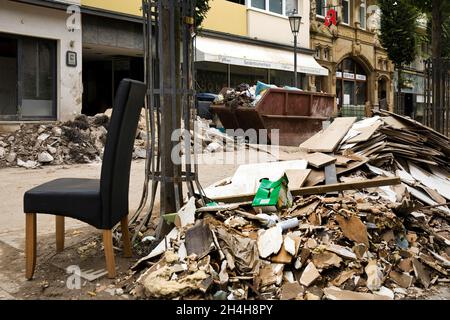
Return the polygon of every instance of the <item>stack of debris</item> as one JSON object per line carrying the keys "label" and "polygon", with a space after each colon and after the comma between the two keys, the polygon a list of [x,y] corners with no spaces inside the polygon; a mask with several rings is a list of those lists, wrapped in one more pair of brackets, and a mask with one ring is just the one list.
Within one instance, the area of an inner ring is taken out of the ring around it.
{"label": "stack of debris", "polygon": [[22,124],[18,130],[12,133],[0,133],[0,167],[18,166],[28,168],[36,168],[42,165],[51,164],[61,164],[88,163],[92,161],[99,160],[102,155],[109,122],[109,118],[105,115],[99,115],[92,117],[88,117],[81,115],[69,122],[44,125],[32,125]]}
{"label": "stack of debris", "polygon": [[[341,118],[300,146],[305,151],[299,160],[241,166],[233,177],[219,182],[205,190],[207,197],[215,201],[203,207],[193,199],[176,215],[174,229],[145,257],[132,268],[139,277],[130,291],[139,298],[197,298],[237,300],[244,299],[306,299],[359,300],[416,298],[426,294],[430,286],[449,283],[450,259],[450,210],[448,206],[450,183],[448,139],[410,120],[391,115],[384,117],[375,117],[355,123],[356,118]],[[417,137],[427,151],[420,157],[418,141],[412,143],[419,159],[408,158],[407,148],[390,145],[391,151],[379,149],[370,153],[371,139],[379,139],[385,143],[396,141],[410,141],[411,136]],[[392,128],[393,119],[403,124],[404,128]]]}
{"label": "stack of debris", "polygon": [[225,89],[219,94],[217,99],[214,102],[214,104],[222,104],[234,110],[239,107],[254,107],[254,102],[256,98],[255,92],[256,86],[251,87],[247,84],[240,84],[237,88],[233,89]]}

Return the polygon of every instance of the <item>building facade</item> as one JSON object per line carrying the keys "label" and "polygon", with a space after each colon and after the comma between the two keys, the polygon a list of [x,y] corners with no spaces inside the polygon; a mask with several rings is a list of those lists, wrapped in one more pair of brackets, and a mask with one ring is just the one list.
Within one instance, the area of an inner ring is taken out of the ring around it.
{"label": "building facade", "polygon": [[[113,105],[116,88],[122,78],[129,77],[140,80],[144,77],[141,8],[141,0],[0,0],[0,68],[5,76],[0,79],[0,126],[16,125],[25,122],[66,121],[81,113],[92,115],[104,111]],[[255,84],[258,80],[282,86],[294,84],[294,69],[293,36],[291,32],[288,17],[295,9],[302,17],[298,41],[298,82],[301,89],[311,90],[311,77],[329,77],[329,69],[320,65],[314,57],[314,51],[310,49],[310,0],[210,0],[211,8],[196,39],[197,92],[217,93],[224,87],[233,87],[242,83]]]}
{"label": "building facade", "polygon": [[67,27],[68,15],[65,9],[71,4],[79,4],[79,1],[71,1],[66,4],[61,3],[38,5],[25,1],[16,1],[0,0],[0,69],[2,73],[0,80],[0,125],[18,123],[24,121],[42,121],[65,120],[80,112],[82,105],[82,65],[81,61],[82,51],[82,37],[81,30],[71,30]]}
{"label": "building facade", "polygon": [[303,89],[308,89],[308,77],[312,75],[328,75],[328,71],[317,63],[310,48],[309,19],[310,5],[309,1],[302,0],[210,0],[211,8],[203,24],[202,29],[196,40],[197,53],[196,58],[198,91],[216,93],[224,87],[234,87],[242,83],[253,85],[258,81],[274,84],[280,86],[292,86],[294,82],[294,57],[293,50],[294,40],[290,27],[288,17],[294,10],[302,16],[302,20],[298,37],[298,84]]}
{"label": "building facade", "polygon": [[380,19],[380,12],[374,0],[311,0],[310,22],[311,36],[311,49],[315,51],[315,56],[322,66],[329,71],[329,76],[315,76],[310,78],[310,87],[318,91],[336,94],[338,107],[345,114],[349,110],[376,108],[388,109],[393,110],[394,102],[394,89],[393,85],[394,67],[388,58],[387,53],[382,47],[378,36]]}

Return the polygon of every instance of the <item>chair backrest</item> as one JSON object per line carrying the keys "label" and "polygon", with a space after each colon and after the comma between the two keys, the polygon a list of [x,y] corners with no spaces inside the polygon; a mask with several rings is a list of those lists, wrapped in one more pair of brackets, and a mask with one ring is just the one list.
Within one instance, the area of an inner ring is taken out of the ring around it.
{"label": "chair backrest", "polygon": [[129,182],[133,148],[140,114],[144,103],[146,88],[144,83],[128,79],[123,79],[120,84],[116,96],[107,136],[103,159],[101,175],[100,189],[102,201],[103,213],[102,222],[104,229],[110,229],[128,214],[128,204]]}

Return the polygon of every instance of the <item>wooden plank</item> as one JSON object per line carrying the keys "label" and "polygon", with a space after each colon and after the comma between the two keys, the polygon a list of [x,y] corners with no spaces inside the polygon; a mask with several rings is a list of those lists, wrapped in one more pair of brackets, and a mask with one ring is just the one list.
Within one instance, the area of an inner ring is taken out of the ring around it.
{"label": "wooden plank", "polygon": [[389,117],[382,117],[382,119],[386,124],[395,129],[396,129],[400,130],[405,129],[409,127],[402,122],[391,116],[387,116]]}
{"label": "wooden plank", "polygon": [[307,162],[308,160],[308,164],[314,167],[319,169],[336,162],[336,158],[332,156],[317,152],[304,157]]}
{"label": "wooden plank", "polygon": [[293,190],[292,193],[294,196],[298,196],[316,194],[323,194],[329,192],[337,191],[354,190],[358,190],[362,189],[375,187],[392,185],[396,185],[401,183],[400,178],[396,177],[392,178],[378,178],[370,180],[365,180],[354,182],[340,183],[329,185],[318,186],[302,188],[298,190]]}
{"label": "wooden plank", "polygon": [[327,129],[323,130],[312,137],[302,144],[301,143],[300,148],[308,150],[308,152],[321,152],[330,153],[334,152],[334,151],[357,119],[356,117],[344,117],[342,118],[336,118],[334,121]]}
{"label": "wooden plank", "polygon": [[368,141],[379,128],[381,126],[381,122],[377,122],[372,125],[371,126],[355,130],[361,132],[359,135],[346,141],[347,144],[364,142]]}
{"label": "wooden plank", "polygon": [[[331,185],[316,186],[310,187],[301,188],[296,190],[291,190],[292,196],[298,196],[316,194],[324,194],[328,192],[338,191],[353,190],[360,190],[360,189],[400,184],[401,182],[400,178],[396,177],[392,177],[388,178],[377,178],[375,179],[344,183],[339,183]],[[216,197],[211,200],[218,201],[229,203],[249,201],[252,201],[255,195],[254,193],[250,194],[230,197]]]}

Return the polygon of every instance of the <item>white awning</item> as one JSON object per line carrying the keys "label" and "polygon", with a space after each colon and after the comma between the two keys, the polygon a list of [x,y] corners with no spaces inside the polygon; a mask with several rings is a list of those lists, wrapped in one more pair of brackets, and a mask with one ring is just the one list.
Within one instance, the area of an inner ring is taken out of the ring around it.
{"label": "white awning", "polygon": [[[197,36],[196,41],[196,61],[206,61],[235,65],[271,69],[289,71],[294,72],[294,57],[293,52],[287,50],[277,49],[231,41]],[[328,76],[328,70],[318,64],[314,57],[306,54],[298,53],[297,66],[297,71],[301,73],[324,76]]]}

